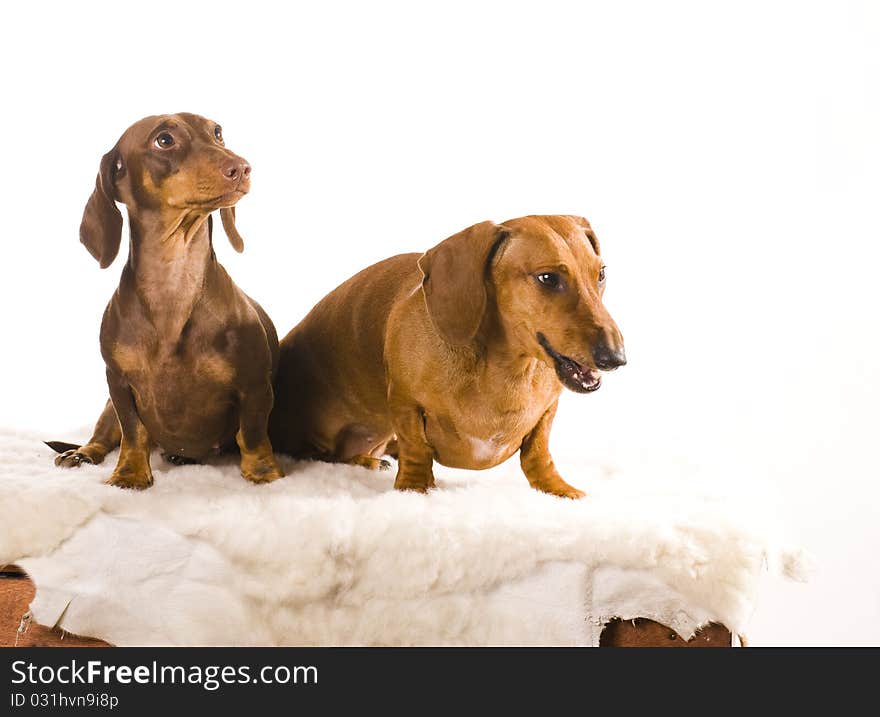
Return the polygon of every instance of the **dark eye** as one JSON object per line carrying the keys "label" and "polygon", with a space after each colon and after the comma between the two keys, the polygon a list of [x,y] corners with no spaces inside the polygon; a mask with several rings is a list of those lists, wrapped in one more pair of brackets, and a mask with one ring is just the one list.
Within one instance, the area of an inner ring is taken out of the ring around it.
{"label": "dark eye", "polygon": [[173,136],[167,132],[163,132],[158,135],[155,141],[156,146],[160,148],[165,149],[173,146],[175,142]]}
{"label": "dark eye", "polygon": [[601,285],[605,283],[606,275],[606,267],[604,266],[600,269],[598,277],[598,283]]}
{"label": "dark eye", "polygon": [[222,143],[223,141],[222,132],[222,128],[218,125],[216,125],[214,129],[214,135],[217,140]]}
{"label": "dark eye", "polygon": [[542,272],[535,276],[536,280],[542,285],[550,289],[557,290],[562,289],[562,280],[559,274],[551,272]]}

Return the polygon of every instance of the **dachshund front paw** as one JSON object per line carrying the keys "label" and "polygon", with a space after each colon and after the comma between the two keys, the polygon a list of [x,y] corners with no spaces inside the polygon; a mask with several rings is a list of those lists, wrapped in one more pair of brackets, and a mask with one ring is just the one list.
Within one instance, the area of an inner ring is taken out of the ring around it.
{"label": "dachshund front paw", "polygon": [[273,457],[255,460],[246,460],[243,458],[241,466],[241,474],[247,480],[253,483],[268,483],[284,477],[284,474]]}
{"label": "dachshund front paw", "polygon": [[548,485],[533,485],[538,490],[553,495],[576,500],[586,497],[586,493],[566,483],[565,481],[560,480]]}
{"label": "dachshund front paw", "polygon": [[70,449],[56,456],[54,460],[54,464],[59,467],[70,468],[74,468],[78,467],[82,464],[94,464],[92,458],[78,449]]}
{"label": "dachshund front paw", "polygon": [[569,485],[564,488],[553,492],[553,494],[562,497],[577,500],[586,497],[586,493],[572,486]]}
{"label": "dachshund front paw", "polygon": [[420,476],[416,478],[399,474],[395,480],[394,486],[395,490],[416,492],[426,494],[430,488],[435,487],[433,476],[427,477]]}
{"label": "dachshund front paw", "polygon": [[153,477],[148,466],[145,472],[143,469],[127,467],[117,467],[111,476],[106,482],[106,484],[125,489],[142,490],[146,489],[153,485]]}

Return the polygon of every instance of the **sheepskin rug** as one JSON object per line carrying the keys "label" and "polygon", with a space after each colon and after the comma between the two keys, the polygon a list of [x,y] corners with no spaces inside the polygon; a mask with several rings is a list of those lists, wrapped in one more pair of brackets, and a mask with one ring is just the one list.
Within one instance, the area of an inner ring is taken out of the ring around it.
{"label": "sheepskin rug", "polygon": [[[590,494],[581,502],[555,498],[530,489],[514,458],[493,471],[473,472],[436,468],[437,486],[428,496],[392,491],[394,473],[281,458],[287,477],[268,485],[252,485],[241,478],[233,457],[202,466],[171,466],[153,454],[154,487],[139,493],[103,485],[117,459],[113,452],[102,465],[63,470],[53,466],[53,454],[37,436],[0,432],[0,565],[15,562],[29,572],[38,588],[31,610],[35,621],[122,645],[595,645],[604,622],[613,617],[649,617],[670,626],[688,639],[701,624],[718,620],[736,633],[746,632],[761,574],[767,569],[800,579],[806,567],[799,551],[780,548],[771,516],[760,518],[753,505],[700,494],[690,485],[610,473],[601,466],[582,465],[567,479]],[[70,435],[84,440],[87,429]]]}

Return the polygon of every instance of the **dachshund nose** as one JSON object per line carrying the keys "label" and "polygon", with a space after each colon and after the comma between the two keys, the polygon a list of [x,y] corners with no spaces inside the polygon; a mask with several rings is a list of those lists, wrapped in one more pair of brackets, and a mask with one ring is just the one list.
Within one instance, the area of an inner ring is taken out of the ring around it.
{"label": "dachshund nose", "polygon": [[603,343],[593,348],[593,358],[597,368],[601,370],[613,370],[626,364],[625,350],[622,344],[619,348],[613,349]]}
{"label": "dachshund nose", "polygon": [[245,160],[238,158],[227,158],[221,164],[220,168],[223,175],[230,181],[239,181],[243,178],[249,177],[251,171],[251,167]]}

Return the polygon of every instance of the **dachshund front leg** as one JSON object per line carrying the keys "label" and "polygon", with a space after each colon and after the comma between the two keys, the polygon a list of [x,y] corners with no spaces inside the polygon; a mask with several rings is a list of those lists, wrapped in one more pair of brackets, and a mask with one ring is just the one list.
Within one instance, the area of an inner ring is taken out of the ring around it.
{"label": "dachshund front leg", "polygon": [[541,418],[538,423],[524,439],[520,449],[520,456],[521,466],[531,486],[540,491],[567,498],[578,499],[584,497],[585,493],[567,483],[557,472],[549,451],[549,439],[550,431],[557,406],[556,401]]}
{"label": "dachshund front leg", "polygon": [[148,432],[139,417],[131,388],[121,375],[108,368],[107,376],[111,399],[121,430],[121,447],[117,465],[107,483],[121,488],[144,489],[149,487],[154,483],[150,467],[150,442]]}
{"label": "dachshund front leg", "polygon": [[423,413],[417,406],[394,411],[394,430],[397,437],[398,470],[394,485],[395,489],[414,491],[424,493],[435,485],[433,473],[433,450],[426,439]]}
{"label": "dachshund front leg", "polygon": [[112,401],[108,400],[90,439],[85,445],[65,451],[55,458],[55,465],[62,467],[77,467],[84,463],[96,465],[102,463],[107,454],[120,445],[121,437],[121,431],[115,410]]}
{"label": "dachshund front leg", "polygon": [[285,475],[278,465],[268,435],[268,421],[273,403],[273,391],[269,382],[239,393],[240,406],[239,429],[235,437],[241,453],[240,470],[244,478],[255,483],[271,482]]}

